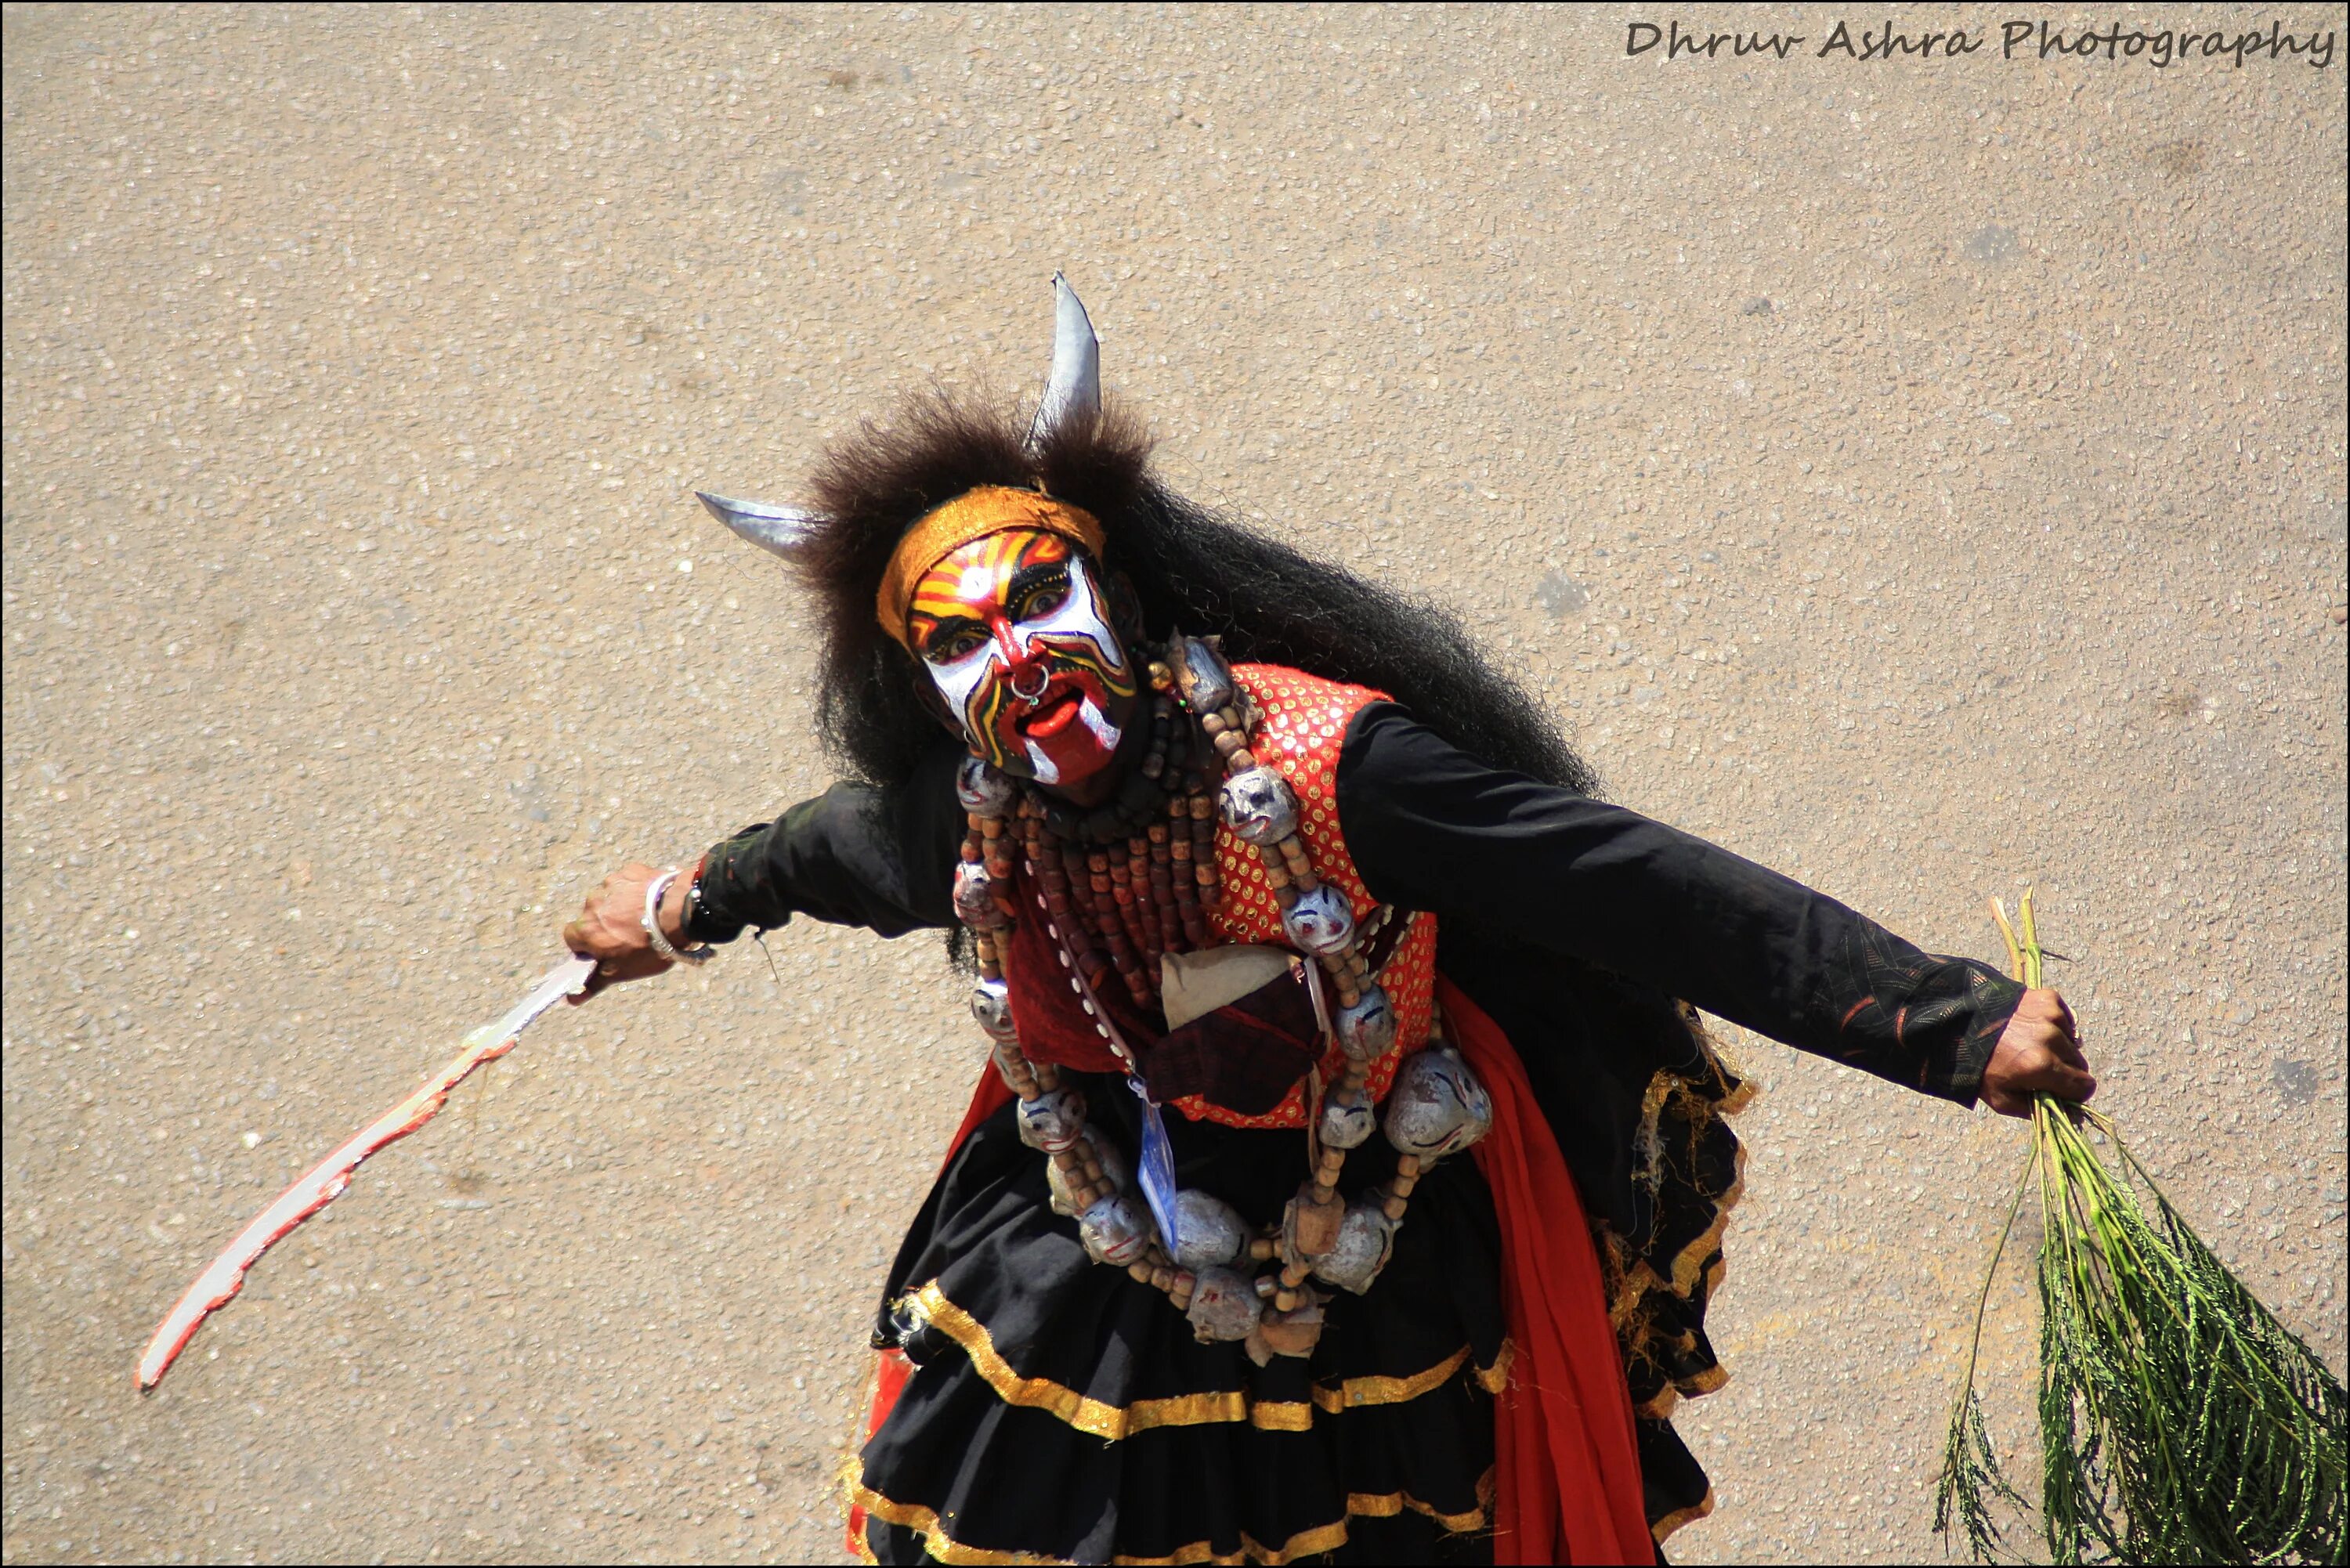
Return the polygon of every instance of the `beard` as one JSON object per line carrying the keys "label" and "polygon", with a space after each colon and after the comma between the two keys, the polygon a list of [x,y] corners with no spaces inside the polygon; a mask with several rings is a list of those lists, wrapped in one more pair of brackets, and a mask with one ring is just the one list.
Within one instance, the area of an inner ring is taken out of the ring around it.
{"label": "beard", "polygon": [[1043,690],[1033,701],[1010,691],[1008,679],[1001,682],[1003,694],[986,719],[967,724],[967,734],[983,739],[979,749],[1000,772],[1032,778],[1040,784],[1075,784],[1093,776],[1113,762],[1124,735],[1123,703],[1097,670],[1087,664],[1055,659],[1050,664]]}

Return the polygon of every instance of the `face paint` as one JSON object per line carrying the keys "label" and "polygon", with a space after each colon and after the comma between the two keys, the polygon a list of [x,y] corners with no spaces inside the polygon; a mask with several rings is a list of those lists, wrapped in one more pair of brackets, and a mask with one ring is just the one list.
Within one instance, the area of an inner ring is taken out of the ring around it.
{"label": "face paint", "polygon": [[1015,529],[974,541],[938,561],[915,585],[909,614],[910,639],[976,753],[1004,773],[1065,786],[1079,784],[1108,766],[1130,717],[1139,687],[1128,657],[1109,620],[1096,566],[1055,534]]}

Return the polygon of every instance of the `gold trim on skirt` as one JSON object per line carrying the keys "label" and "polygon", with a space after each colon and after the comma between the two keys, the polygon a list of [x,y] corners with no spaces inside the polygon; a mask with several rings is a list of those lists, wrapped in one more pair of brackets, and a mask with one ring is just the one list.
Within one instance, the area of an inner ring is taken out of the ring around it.
{"label": "gold trim on skirt", "polygon": [[[962,1348],[973,1367],[1005,1403],[1045,1411],[1076,1429],[1112,1442],[1154,1428],[1243,1422],[1263,1430],[1303,1431],[1311,1429],[1316,1407],[1332,1415],[1354,1407],[1409,1402],[1452,1380],[1471,1361],[1468,1346],[1419,1373],[1402,1377],[1377,1376],[1347,1379],[1336,1386],[1314,1386],[1309,1401],[1255,1401],[1245,1390],[1218,1390],[1114,1406],[1049,1379],[1020,1376],[997,1349],[986,1326],[947,1297],[935,1280],[916,1292],[916,1301],[930,1323]],[[1513,1347],[1505,1341],[1492,1367],[1470,1369],[1487,1392],[1498,1392],[1507,1374]]]}
{"label": "gold trim on skirt", "polygon": [[[1489,1468],[1476,1487],[1480,1506],[1468,1512],[1450,1515],[1405,1492],[1387,1494],[1349,1493],[1344,1516],[1335,1521],[1297,1532],[1277,1547],[1268,1547],[1243,1532],[1240,1552],[1218,1554],[1208,1542],[1191,1542],[1165,1556],[1114,1555],[1109,1562],[1139,1568],[1169,1568],[1172,1565],[1256,1563],[1271,1568],[1336,1551],[1348,1540],[1348,1520],[1357,1517],[1388,1518],[1409,1510],[1427,1516],[1451,1533],[1467,1533],[1487,1527],[1495,1484],[1494,1471]],[[926,1507],[895,1501],[864,1485],[860,1474],[843,1476],[846,1502],[875,1518],[920,1534],[926,1553],[942,1563],[952,1564],[1021,1565],[1057,1568],[1070,1561],[1035,1553],[990,1550],[955,1542],[945,1531],[940,1515]],[[860,1538],[856,1543],[858,1557],[870,1562],[870,1547]]]}

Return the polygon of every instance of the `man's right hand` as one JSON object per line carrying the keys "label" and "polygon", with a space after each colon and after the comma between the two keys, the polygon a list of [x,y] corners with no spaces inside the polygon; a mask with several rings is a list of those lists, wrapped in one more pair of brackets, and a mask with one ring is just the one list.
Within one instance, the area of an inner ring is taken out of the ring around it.
{"label": "man's right hand", "polygon": [[2078,1029],[2072,1011],[2056,991],[2042,988],[2026,991],[1997,1043],[1981,1078],[1981,1098],[2000,1115],[2030,1116],[2035,1095],[2045,1094],[2068,1101],[2086,1101],[2097,1087],[2078,1041]]}
{"label": "man's right hand", "polygon": [[[584,992],[568,999],[577,1005],[610,985],[658,975],[674,966],[655,952],[642,924],[646,891],[660,871],[652,866],[631,862],[608,876],[586,898],[581,914],[563,929],[562,940],[570,952],[599,961]],[[671,901],[678,901],[678,887],[672,885]]]}

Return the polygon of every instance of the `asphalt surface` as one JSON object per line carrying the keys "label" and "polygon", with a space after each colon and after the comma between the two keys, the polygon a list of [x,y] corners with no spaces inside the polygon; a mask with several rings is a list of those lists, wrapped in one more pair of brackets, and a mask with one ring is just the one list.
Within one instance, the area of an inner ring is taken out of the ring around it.
{"label": "asphalt surface", "polygon": [[[157,1318],[217,1245],[313,1158],[400,1096],[557,956],[558,920],[619,861],[685,857],[828,780],[806,715],[813,643],[779,568],[715,529],[692,487],[787,499],[823,444],[931,381],[1029,398],[1045,372],[1055,267],[1092,306],[1110,386],[1150,418],[1170,478],[1382,581],[1440,597],[1568,721],[1617,798],[1803,877],[1939,951],[1996,952],[1983,902],[2033,883],[2113,1111],[2203,1231],[2338,1370],[2345,1347],[2345,63],[1999,58],[1999,11],[1965,12],[1990,48],[1957,60],[1816,58],[1835,16],[1789,11],[1792,58],[1624,58],[1626,16],[1466,11],[7,8],[5,47],[5,1556],[10,1561],[839,1558],[834,1479],[855,1438],[872,1297],[980,1062],[936,944],[796,925],[708,967],[559,1014],[267,1261],[151,1398],[130,1368]],[[1674,1540],[1677,1561],[1937,1559],[1929,1494],[1966,1322],[2023,1133],[1749,1038],[1748,1181],[1712,1324],[1733,1382],[1681,1416],[1721,1506]],[[2014,1267],[1994,1295],[1987,1374],[1996,1432],[2021,1458],[2035,1314]],[[2337,7],[2283,6],[2288,29],[2338,26]]]}

